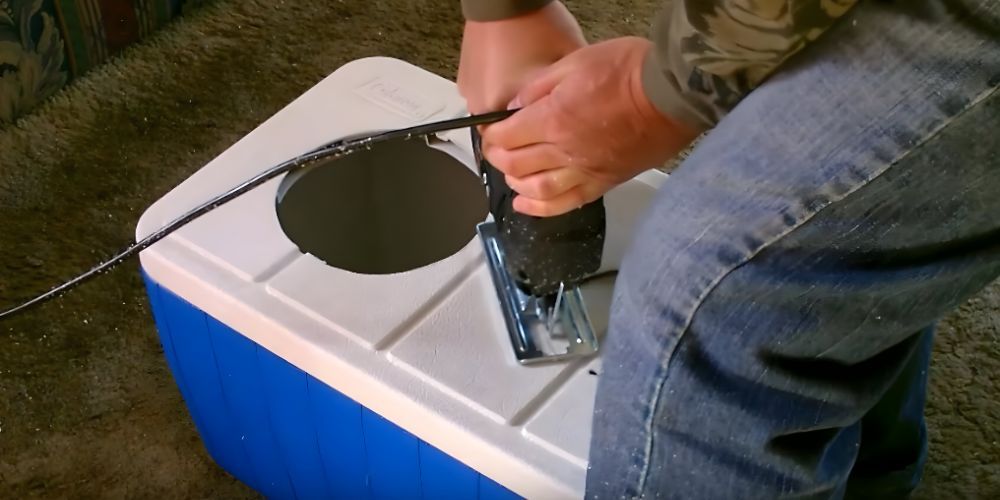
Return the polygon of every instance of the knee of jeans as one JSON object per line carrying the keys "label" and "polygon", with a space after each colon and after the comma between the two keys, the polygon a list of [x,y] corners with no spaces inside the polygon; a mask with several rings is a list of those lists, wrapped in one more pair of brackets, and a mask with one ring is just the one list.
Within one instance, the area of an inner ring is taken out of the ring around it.
{"label": "knee of jeans", "polygon": [[[687,219],[677,205],[685,203],[668,194],[659,197],[652,210],[638,227],[632,244],[626,254],[616,280],[609,325],[609,340],[613,346],[628,342],[634,349],[662,354],[674,345],[703,300],[728,271],[750,256],[753,251],[752,229],[732,227],[719,217],[714,226],[700,227],[698,223]],[[704,213],[714,211],[714,204],[708,199],[700,203]]]}

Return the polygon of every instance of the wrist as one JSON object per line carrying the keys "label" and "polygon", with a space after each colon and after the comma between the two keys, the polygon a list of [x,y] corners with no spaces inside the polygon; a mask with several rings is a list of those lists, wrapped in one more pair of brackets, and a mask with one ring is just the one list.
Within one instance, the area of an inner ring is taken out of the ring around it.
{"label": "wrist", "polygon": [[651,44],[650,48],[641,61],[639,83],[645,98],[659,114],[676,123],[685,129],[698,135],[715,125],[710,116],[685,98],[681,85],[676,76],[673,72],[665,70],[661,60],[663,56],[662,52],[655,44]]}
{"label": "wrist", "polygon": [[554,3],[559,3],[559,0],[461,0],[462,12],[466,22],[490,22],[506,20],[531,14],[537,12]]}
{"label": "wrist", "polygon": [[587,44],[585,35],[571,12],[558,0],[550,0],[538,9],[515,16],[488,21],[466,20],[464,29],[463,40],[475,38],[485,44],[501,48],[509,55],[512,51],[533,54],[548,54],[546,63],[554,62],[563,56]]}
{"label": "wrist", "polygon": [[661,99],[660,86],[664,83],[662,73],[658,72],[655,62],[655,43],[642,37],[637,49],[636,60],[633,64],[628,79],[628,89],[633,106],[644,122],[654,124],[656,130],[668,130],[671,141],[677,141],[677,146],[682,148],[696,139],[699,134],[706,130],[698,120],[691,120],[684,117],[675,115],[671,106],[665,106]]}

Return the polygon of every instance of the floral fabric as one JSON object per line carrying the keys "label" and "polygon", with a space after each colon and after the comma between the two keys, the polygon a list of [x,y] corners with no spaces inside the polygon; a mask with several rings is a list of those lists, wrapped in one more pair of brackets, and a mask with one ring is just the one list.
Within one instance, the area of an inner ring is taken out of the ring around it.
{"label": "floral fabric", "polygon": [[112,57],[128,46],[146,37],[178,15],[187,4],[200,3],[207,0],[0,0],[0,124],[12,122],[37,106],[72,80]]}

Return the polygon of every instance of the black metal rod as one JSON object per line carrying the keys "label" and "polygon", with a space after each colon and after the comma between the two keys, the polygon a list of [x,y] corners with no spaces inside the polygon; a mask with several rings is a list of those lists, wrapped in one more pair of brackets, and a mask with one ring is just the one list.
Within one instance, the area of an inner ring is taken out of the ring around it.
{"label": "black metal rod", "polygon": [[0,312],[0,320],[57,297],[93,278],[108,271],[196,219],[276,177],[302,168],[323,159],[343,157],[378,143],[400,139],[406,140],[446,131],[494,123],[512,115],[517,110],[505,110],[451,119],[383,132],[349,140],[333,142],[277,165],[234,187],[184,214],[168,224],[121,251],[110,259],[86,272],[32,299]]}

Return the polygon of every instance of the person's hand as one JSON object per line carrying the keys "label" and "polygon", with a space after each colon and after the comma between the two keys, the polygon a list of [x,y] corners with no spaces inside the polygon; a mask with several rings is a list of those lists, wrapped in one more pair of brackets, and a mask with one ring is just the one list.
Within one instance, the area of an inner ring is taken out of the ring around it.
{"label": "person's hand", "polygon": [[571,211],[599,198],[612,188],[648,169],[662,165],[697,137],[696,132],[662,115],[647,98],[641,84],[641,66],[651,47],[651,42],[643,38],[623,37],[588,46],[572,53],[541,72],[518,92],[509,107],[522,108],[509,118],[483,128],[484,156],[499,170],[505,174],[507,183],[518,195],[513,202],[514,209],[525,214],[540,216],[553,216]]}
{"label": "person's hand", "polygon": [[555,1],[535,11],[509,19],[485,22],[466,21],[463,35],[457,81],[460,94],[466,99],[469,113],[480,113],[505,109],[508,102],[529,77],[573,51],[586,45],[586,40],[576,20],[561,2]]}

